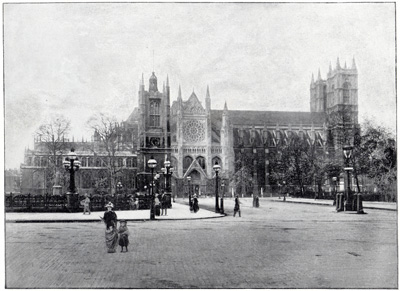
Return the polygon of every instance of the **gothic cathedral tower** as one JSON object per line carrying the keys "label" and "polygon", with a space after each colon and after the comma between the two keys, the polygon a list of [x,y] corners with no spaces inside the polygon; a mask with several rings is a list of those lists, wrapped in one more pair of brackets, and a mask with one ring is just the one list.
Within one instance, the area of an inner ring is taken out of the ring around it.
{"label": "gothic cathedral tower", "polygon": [[328,132],[328,139],[330,139],[332,144],[330,145],[336,149],[341,149],[344,144],[354,144],[354,136],[359,129],[358,122],[358,73],[354,58],[352,64],[351,68],[347,68],[347,64],[342,68],[338,58],[335,70],[330,64],[326,80],[322,80],[319,71],[318,78],[315,82],[313,76],[310,87],[310,106],[311,112],[324,112],[327,114]]}
{"label": "gothic cathedral tower", "polygon": [[139,172],[151,172],[147,165],[147,161],[152,157],[157,160],[157,167],[153,170],[158,171],[164,166],[164,161],[171,158],[169,156],[171,147],[170,124],[170,90],[168,76],[165,84],[163,86],[163,91],[159,93],[158,89],[157,78],[153,72],[149,80],[149,88],[147,92],[145,89],[143,74],[139,90],[138,97],[139,105],[139,125],[138,136],[139,140],[138,147],[138,168]]}

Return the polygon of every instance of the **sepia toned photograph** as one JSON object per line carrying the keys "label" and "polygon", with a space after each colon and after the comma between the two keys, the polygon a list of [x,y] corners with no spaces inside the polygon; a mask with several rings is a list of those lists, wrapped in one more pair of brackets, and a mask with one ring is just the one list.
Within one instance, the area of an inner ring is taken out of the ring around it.
{"label": "sepia toned photograph", "polygon": [[4,189],[4,289],[398,289],[397,137],[396,38],[396,2],[281,3],[101,2],[23,2],[2,4],[3,20]]}

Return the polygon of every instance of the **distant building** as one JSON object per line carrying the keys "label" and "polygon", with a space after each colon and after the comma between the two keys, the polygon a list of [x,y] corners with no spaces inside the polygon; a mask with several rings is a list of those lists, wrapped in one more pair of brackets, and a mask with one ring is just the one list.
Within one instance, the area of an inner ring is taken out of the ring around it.
{"label": "distant building", "polygon": [[[237,161],[241,161],[250,168],[253,181],[252,189],[246,189],[250,192],[268,191],[270,184],[270,170],[269,165],[272,153],[287,142],[289,135],[296,134],[314,144],[324,152],[329,149],[340,150],[344,143],[352,143],[351,138],[358,127],[358,74],[354,59],[351,68],[341,67],[338,59],[335,70],[330,66],[326,81],[322,79],[319,71],[316,81],[313,76],[310,87],[310,112],[258,111],[229,110],[226,102],[222,110],[211,110],[212,94],[207,86],[204,107],[194,91],[184,101],[180,86],[176,102],[170,103],[170,86],[168,76],[160,92],[158,88],[158,81],[154,71],[150,78],[147,92],[145,87],[143,75],[139,85],[138,100],[138,107],[134,109],[128,119],[120,124],[121,147],[118,153],[121,166],[125,168],[126,175],[121,178],[128,191],[144,190],[144,186],[148,185],[150,171],[146,162],[152,157],[158,161],[155,172],[160,172],[167,158],[174,168],[173,190],[179,194],[187,191],[187,177],[191,176],[191,183],[194,192],[201,194],[211,194],[215,192],[213,164],[218,163],[221,167],[221,178],[228,180],[238,169]],[[75,143],[78,155],[82,162],[82,169],[78,172],[77,185],[80,191],[106,191],[107,187],[94,186],[99,179],[105,180],[106,171],[98,161],[92,149],[98,147],[98,139],[95,132],[92,142]],[[45,167],[39,145],[41,141],[36,141],[34,150],[28,150],[25,154],[25,164],[21,166],[24,182],[22,188],[24,192],[40,188],[45,189],[44,185],[32,185],[41,181],[39,168]]]}
{"label": "distant building", "polygon": [[4,181],[5,179],[5,192],[8,193],[19,193],[20,191],[21,176],[19,170],[17,169],[7,169],[9,170],[5,170]]}

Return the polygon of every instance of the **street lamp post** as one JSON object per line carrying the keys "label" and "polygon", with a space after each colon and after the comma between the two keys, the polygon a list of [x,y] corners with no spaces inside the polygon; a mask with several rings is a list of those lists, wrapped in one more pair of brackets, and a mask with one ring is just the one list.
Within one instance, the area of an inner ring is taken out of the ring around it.
{"label": "street lamp post", "polygon": [[117,186],[117,194],[120,194],[123,186],[121,182],[119,181],[116,186]]}
{"label": "street lamp post", "polygon": [[[166,185],[165,189],[166,193],[167,196],[168,194],[170,198],[169,203],[169,207],[171,207],[171,198],[172,194],[171,187],[171,177],[174,169],[171,166],[171,165],[170,161],[166,160],[164,163],[164,167],[166,168],[162,168],[162,172],[163,172],[166,178],[165,185]],[[175,200],[174,201],[175,203]]]}
{"label": "street lamp post", "polygon": [[73,147],[66,157],[63,163],[65,170],[69,172],[70,176],[70,182],[67,194],[67,202],[69,207],[72,207],[73,202],[71,200],[71,195],[76,194],[75,177],[75,172],[79,170],[81,164],[76,155],[74,148]]}
{"label": "street lamp post", "polygon": [[345,209],[348,210],[354,210],[353,207],[352,199],[351,184],[351,178],[350,173],[353,169],[350,165],[350,160],[352,153],[353,147],[349,145],[343,147],[343,151],[345,160],[345,165],[344,169],[347,173],[347,179],[346,198]]}
{"label": "street lamp post", "polygon": [[154,203],[154,175],[153,177],[154,169],[157,165],[157,161],[152,157],[147,161],[149,169],[150,167],[151,173],[151,193],[150,200],[151,198],[150,207],[150,220],[155,220]]}
{"label": "street lamp post", "polygon": [[221,183],[221,195],[220,210],[220,214],[224,214],[224,201],[223,197],[224,199],[225,186],[224,179]]}
{"label": "street lamp post", "polygon": [[189,176],[187,177],[188,185],[188,190],[189,206],[190,210],[192,210],[191,199],[191,186],[190,188],[191,177]]}
{"label": "street lamp post", "polygon": [[283,184],[282,187],[283,201],[286,201],[285,188],[286,181],[283,181],[282,184]]}
{"label": "street lamp post", "polygon": [[333,185],[333,205],[336,205],[337,201],[337,194],[336,185],[337,177],[332,177]]}
{"label": "street lamp post", "polygon": [[215,170],[216,176],[216,184],[215,201],[215,212],[217,213],[221,212],[220,211],[218,204],[218,175],[221,168],[221,167],[218,163],[218,161],[216,161],[214,166],[213,167],[214,172]]}

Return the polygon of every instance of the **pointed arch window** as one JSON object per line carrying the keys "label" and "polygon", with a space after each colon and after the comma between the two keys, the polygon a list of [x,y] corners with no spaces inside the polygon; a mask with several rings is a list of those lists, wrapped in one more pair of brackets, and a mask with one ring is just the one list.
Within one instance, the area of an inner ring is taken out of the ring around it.
{"label": "pointed arch window", "polygon": [[193,161],[193,158],[189,156],[186,156],[183,161],[183,169],[186,173],[186,171],[189,167]]}
{"label": "pointed arch window", "polygon": [[159,101],[151,101],[150,104],[150,126],[156,127],[160,126],[160,105]]}
{"label": "pointed arch window", "polygon": [[350,102],[350,90],[351,84],[349,82],[345,82],[343,85],[343,103],[345,104],[349,104]]}
{"label": "pointed arch window", "polygon": [[204,170],[206,165],[205,162],[205,158],[201,156],[200,156],[196,158],[197,161],[203,170]]}

